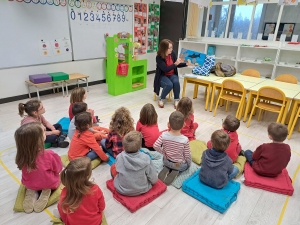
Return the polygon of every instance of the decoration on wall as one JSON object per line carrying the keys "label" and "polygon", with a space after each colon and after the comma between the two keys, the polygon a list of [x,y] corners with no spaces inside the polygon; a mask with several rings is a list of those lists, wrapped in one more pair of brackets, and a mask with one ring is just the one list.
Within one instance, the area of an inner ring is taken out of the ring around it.
{"label": "decoration on wall", "polygon": [[[37,4],[48,5],[57,6],[61,6],[63,7],[67,5],[67,1],[69,0],[15,0],[16,1],[20,3],[25,3],[29,4],[30,3]],[[9,0],[7,1],[13,2],[14,0]]]}
{"label": "decoration on wall", "polygon": [[140,43],[142,47],[134,49],[134,55],[141,54],[146,54],[147,44],[146,39],[147,41],[147,30],[148,22],[147,17],[148,19],[147,12],[147,4],[139,3],[134,3],[134,41]]}
{"label": "decoration on wall", "polygon": [[211,0],[190,0],[190,2],[197,4],[198,4],[199,8],[208,7],[210,6]]}
{"label": "decoration on wall", "polygon": [[[109,11],[124,12],[131,12],[133,11],[133,7],[132,5],[128,5],[111,3],[94,1],[86,0],[68,0],[68,5],[71,7],[82,8],[86,9],[99,10]],[[62,1],[67,1],[65,0],[59,0]],[[49,0],[52,1],[54,0]]]}
{"label": "decoration on wall", "polygon": [[279,0],[278,5],[298,5],[298,0]]}
{"label": "decoration on wall", "polygon": [[148,13],[148,22],[149,20],[148,29],[148,44],[147,51],[148,53],[156,51],[158,51],[158,45],[159,39],[158,41],[159,31],[160,13],[160,5],[158,4],[153,3],[148,5],[149,12]]}
{"label": "decoration on wall", "polygon": [[256,5],[256,3],[257,5],[256,0],[238,0],[237,3],[237,5]]}
{"label": "decoration on wall", "polygon": [[43,40],[43,39],[38,42],[39,46],[39,50],[41,55],[44,56],[50,56],[52,55],[50,49],[51,49],[50,42],[47,40]]}

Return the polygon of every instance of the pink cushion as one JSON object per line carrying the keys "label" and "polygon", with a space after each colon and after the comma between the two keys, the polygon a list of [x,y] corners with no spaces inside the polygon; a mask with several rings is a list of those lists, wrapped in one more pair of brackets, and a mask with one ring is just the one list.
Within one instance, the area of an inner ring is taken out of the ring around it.
{"label": "pink cushion", "polygon": [[107,188],[113,193],[113,197],[119,202],[127,208],[132,213],[151,202],[159,196],[164,192],[166,191],[167,187],[162,181],[158,180],[148,192],[138,196],[126,196],[122,195],[115,190],[113,179],[106,181]]}
{"label": "pink cushion", "polygon": [[245,179],[244,184],[251,187],[258,188],[272,192],[289,195],[292,196],[294,191],[291,180],[286,169],[283,169],[281,174],[280,174],[276,177],[266,177],[258,175],[253,169],[248,162],[247,164],[246,162],[244,172]]}

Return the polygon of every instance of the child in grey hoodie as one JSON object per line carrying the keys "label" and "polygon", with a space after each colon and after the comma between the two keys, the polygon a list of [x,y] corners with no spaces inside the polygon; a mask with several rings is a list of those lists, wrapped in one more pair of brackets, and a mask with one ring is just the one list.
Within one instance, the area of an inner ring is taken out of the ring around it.
{"label": "child in grey hoodie", "polygon": [[149,191],[156,182],[157,182],[158,178],[156,170],[149,156],[146,154],[139,151],[142,145],[142,137],[140,132],[136,131],[130,131],[123,139],[123,146],[125,150],[118,155],[116,159],[115,167],[117,173],[114,179],[114,185],[116,189],[120,194],[130,196],[135,196],[140,195]]}

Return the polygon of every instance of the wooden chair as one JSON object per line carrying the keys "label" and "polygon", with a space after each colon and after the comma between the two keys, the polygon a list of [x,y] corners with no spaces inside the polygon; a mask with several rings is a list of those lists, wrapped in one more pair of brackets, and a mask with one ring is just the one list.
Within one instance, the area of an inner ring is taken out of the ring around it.
{"label": "wooden chair", "polygon": [[[173,91],[172,89],[168,95],[168,102],[172,101],[171,100],[171,97],[173,97]],[[155,92],[154,94],[154,101],[158,100],[157,99],[157,96]]]}
{"label": "wooden chair", "polygon": [[230,79],[225,79],[222,83],[221,89],[216,105],[214,112],[215,117],[216,113],[220,100],[222,99],[227,101],[226,106],[226,112],[228,109],[228,102],[238,102],[239,104],[236,114],[236,116],[240,121],[243,112],[245,100],[246,100],[246,90],[245,90],[243,85],[238,81],[228,78]]}
{"label": "wooden chair", "polygon": [[[298,103],[298,109],[296,114],[294,118],[290,118],[292,119],[292,123],[291,127],[289,131],[288,139],[290,139],[292,134],[297,121],[300,117],[300,103]],[[300,131],[300,125],[298,131],[299,133]]]}
{"label": "wooden chair", "polygon": [[259,79],[260,75],[260,72],[254,69],[248,69],[244,70],[241,74],[241,75],[254,77],[258,77]]}
{"label": "wooden chair", "polygon": [[293,84],[298,84],[298,81],[296,77],[290,74],[282,74],[275,78],[275,81],[279,81]]}
{"label": "wooden chair", "polygon": [[[256,100],[251,112],[247,125],[247,127],[249,127],[253,115],[257,107],[258,109],[259,107],[260,111],[258,117],[258,121],[260,121],[261,113],[262,115],[262,110],[265,110],[279,113],[277,120],[277,122],[280,122],[284,112],[286,102],[286,98],[284,93],[279,89],[271,86],[266,86],[262,87],[258,90]],[[278,104],[273,104],[276,103]]]}

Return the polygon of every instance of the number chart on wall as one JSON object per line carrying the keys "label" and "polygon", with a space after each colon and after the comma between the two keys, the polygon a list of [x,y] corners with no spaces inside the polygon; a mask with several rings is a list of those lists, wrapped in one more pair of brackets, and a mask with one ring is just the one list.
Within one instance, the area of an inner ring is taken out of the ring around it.
{"label": "number chart on wall", "polygon": [[102,2],[97,2],[73,0],[69,0],[68,4],[69,6],[69,16],[73,46],[74,56],[74,60],[98,58],[106,56],[106,35],[112,36],[113,35],[124,31],[132,34],[133,30],[133,5],[118,4]]}

